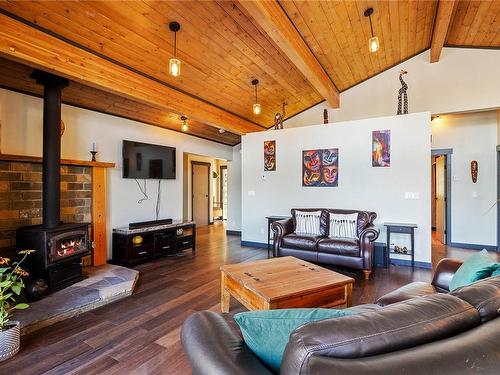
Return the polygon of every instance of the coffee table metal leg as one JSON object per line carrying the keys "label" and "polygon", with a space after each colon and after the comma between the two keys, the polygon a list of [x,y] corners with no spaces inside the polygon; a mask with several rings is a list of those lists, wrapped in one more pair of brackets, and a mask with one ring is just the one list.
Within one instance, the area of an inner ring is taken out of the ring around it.
{"label": "coffee table metal leg", "polygon": [[225,282],[226,278],[223,272],[221,272],[221,310],[224,314],[229,312],[230,300],[230,296],[229,292],[226,287]]}
{"label": "coffee table metal leg", "polygon": [[345,287],[346,306],[348,308],[352,306],[352,291],[353,285],[352,283],[348,283]]}

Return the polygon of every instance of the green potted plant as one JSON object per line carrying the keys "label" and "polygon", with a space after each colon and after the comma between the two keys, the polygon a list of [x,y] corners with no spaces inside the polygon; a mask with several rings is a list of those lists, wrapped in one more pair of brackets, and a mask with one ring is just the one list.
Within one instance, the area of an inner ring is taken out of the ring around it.
{"label": "green potted plant", "polygon": [[26,309],[29,305],[25,303],[16,303],[15,298],[19,296],[25,285],[22,278],[28,276],[28,272],[21,268],[21,264],[24,262],[28,255],[34,252],[34,250],[23,250],[19,252],[21,260],[10,265],[10,258],[0,257],[0,361],[8,359],[12,357],[19,351],[20,343],[20,326],[19,322],[10,319],[14,310]]}

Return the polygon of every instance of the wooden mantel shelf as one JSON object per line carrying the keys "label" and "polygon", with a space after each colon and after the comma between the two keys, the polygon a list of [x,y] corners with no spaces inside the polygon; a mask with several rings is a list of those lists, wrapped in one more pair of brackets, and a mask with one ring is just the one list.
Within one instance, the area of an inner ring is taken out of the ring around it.
{"label": "wooden mantel shelf", "polygon": [[[61,164],[64,165],[88,166],[90,167],[113,168],[115,167],[115,163],[105,162],[96,162],[81,160],[65,159],[61,159]],[[0,160],[7,161],[29,162],[38,163],[42,163],[42,157],[30,156],[17,155],[5,154],[0,154]]]}

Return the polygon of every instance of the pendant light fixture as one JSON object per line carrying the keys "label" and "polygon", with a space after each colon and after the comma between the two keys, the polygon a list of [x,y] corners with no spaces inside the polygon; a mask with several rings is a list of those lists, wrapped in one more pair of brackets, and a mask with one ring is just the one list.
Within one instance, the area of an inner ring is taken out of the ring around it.
{"label": "pendant light fixture", "polygon": [[251,82],[254,87],[255,93],[255,102],[253,105],[253,113],[256,115],[260,115],[261,111],[261,106],[258,102],[258,86],[259,82],[258,79],[255,79]]}
{"label": "pendant light fixture", "polygon": [[369,47],[369,51],[372,53],[377,52],[379,49],[379,40],[377,36],[374,36],[374,35],[371,16],[373,13],[373,8],[369,8],[364,12],[364,16],[369,18],[371,34],[371,39],[370,37],[368,45]]}
{"label": "pendant light fixture", "polygon": [[169,24],[169,28],[174,34],[174,41],[173,58],[170,59],[169,64],[169,74],[175,77],[176,77],[180,76],[181,68],[181,62],[176,56],[176,35],[177,33],[180,29],[180,24],[177,22],[172,22]]}
{"label": "pendant light fixture", "polygon": [[184,132],[187,132],[189,129],[187,122],[187,117],[183,115],[182,117],[181,115],[181,119],[183,123],[182,124],[181,130]]}

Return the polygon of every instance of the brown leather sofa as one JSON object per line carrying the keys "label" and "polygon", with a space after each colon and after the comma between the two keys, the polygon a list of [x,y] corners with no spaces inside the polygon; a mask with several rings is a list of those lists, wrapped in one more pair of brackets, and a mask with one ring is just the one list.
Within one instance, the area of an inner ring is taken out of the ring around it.
{"label": "brown leather sofa", "polygon": [[[329,264],[362,270],[367,280],[372,270],[374,241],[378,238],[379,232],[372,223],[378,215],[373,212],[352,210],[330,209],[291,209],[292,218],[274,222],[272,228],[274,235],[274,241],[273,256],[293,256],[308,261]],[[349,214],[358,213],[357,232],[358,238],[329,238],[329,213],[336,214]],[[314,235],[295,233],[296,224],[295,211],[321,211],[320,222],[320,235]]]}
{"label": "brown leather sofa", "polygon": [[[280,373],[287,375],[368,374],[372,375],[393,374],[417,375],[452,374],[497,374],[500,362],[500,351],[498,347],[500,340],[500,276],[488,278],[448,293],[448,284],[461,261],[446,259],[438,263],[432,283],[411,283],[378,299],[378,303],[356,306],[359,314],[305,324],[291,334],[282,362]],[[210,311],[196,312],[186,320],[182,328],[181,339],[195,375],[207,374],[230,375],[273,375],[253,354],[243,341],[239,332],[235,331],[221,315]]]}

